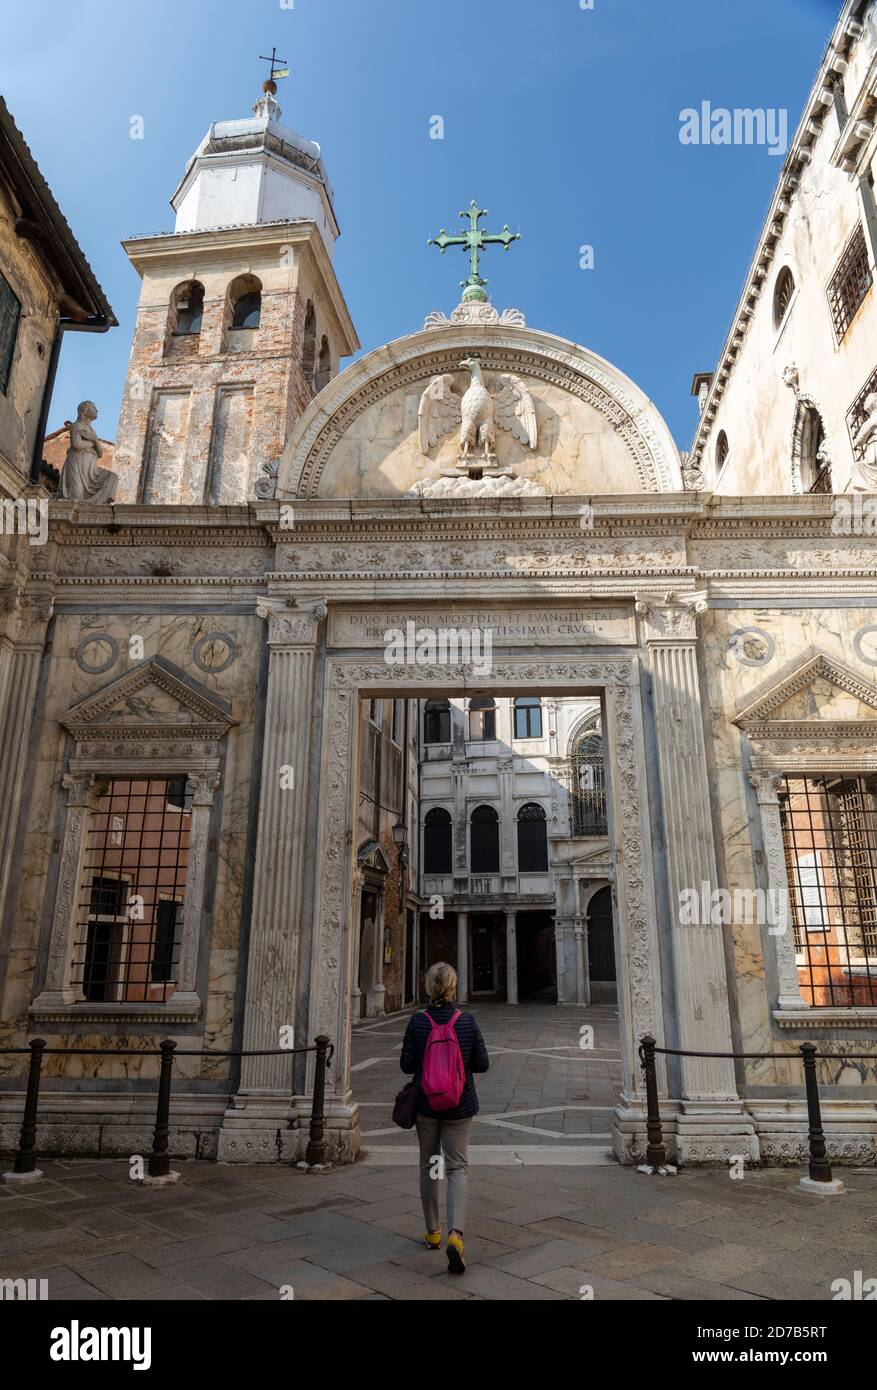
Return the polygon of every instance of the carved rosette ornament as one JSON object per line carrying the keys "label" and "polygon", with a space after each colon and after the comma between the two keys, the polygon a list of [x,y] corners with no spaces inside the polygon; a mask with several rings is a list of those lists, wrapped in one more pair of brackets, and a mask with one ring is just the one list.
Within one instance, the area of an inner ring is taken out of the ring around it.
{"label": "carved rosette ornament", "polygon": [[424,329],[442,328],[454,325],[498,325],[522,328],[526,326],[525,316],[520,310],[513,308],[505,309],[500,313],[491,303],[460,303],[453,311],[450,317],[439,311],[432,311],[424,320]]}

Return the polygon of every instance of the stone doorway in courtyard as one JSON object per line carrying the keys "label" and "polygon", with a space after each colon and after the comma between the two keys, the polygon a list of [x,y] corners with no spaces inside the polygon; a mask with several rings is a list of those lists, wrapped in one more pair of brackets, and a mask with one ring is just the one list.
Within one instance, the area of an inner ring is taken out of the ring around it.
{"label": "stone doorway in courtyard", "polygon": [[608,826],[608,784],[603,755],[603,703],[600,694],[558,694],[537,689],[516,693],[445,694],[360,696],[358,703],[354,835],[356,848],[352,933],[356,954],[353,972],[353,1021],[392,1013],[421,997],[423,975],[431,963],[445,959],[457,969],[459,1002],[578,1004],[615,1001],[615,956]]}

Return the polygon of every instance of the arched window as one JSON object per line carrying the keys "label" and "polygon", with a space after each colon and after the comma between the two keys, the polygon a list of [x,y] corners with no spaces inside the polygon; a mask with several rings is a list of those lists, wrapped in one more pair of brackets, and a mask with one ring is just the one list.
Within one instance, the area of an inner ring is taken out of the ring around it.
{"label": "arched window", "polygon": [[229,300],[231,312],[229,327],[233,330],[256,329],[260,326],[262,285],[257,277],[249,274],[238,277],[229,288]]}
{"label": "arched window", "polygon": [[469,704],[468,735],[470,740],[492,740],[496,738],[496,701],[491,698],[473,698]]}
{"label": "arched window", "polygon": [[784,266],[777,277],[774,290],[773,309],[774,327],[778,329],[783,323],[795,292],[795,281],[792,271],[788,266]]}
{"label": "arched window", "polygon": [[585,733],[576,741],[570,756],[571,792],[571,827],[573,836],[602,835],[607,833],[606,805],[603,748],[601,735],[593,730]]}
{"label": "arched window", "polygon": [[449,874],[453,872],[452,859],[452,821],[450,813],[445,808],[433,808],[426,814],[424,822],[424,874]]}
{"label": "arched window", "polygon": [[198,335],[201,330],[203,314],[204,288],[200,282],[188,281],[176,286],[171,298],[171,331],[174,336]]}
{"label": "arched window", "polygon": [[492,806],[482,805],[472,811],[470,826],[470,870],[473,874],[482,873],[498,873],[500,867],[499,844],[499,815]]}
{"label": "arched window", "polygon": [[729,456],[730,448],[727,435],[723,429],[717,436],[715,455],[717,475],[723,467]]}
{"label": "arched window", "polygon": [[450,743],[451,739],[451,713],[449,700],[431,700],[426,703],[424,714],[424,744],[430,744]]}
{"label": "arched window", "polygon": [[309,386],[312,386],[315,369],[316,347],[316,316],[313,303],[309,300],[306,307],[303,342],[302,359],[302,368],[304,377]]}
{"label": "arched window", "polygon": [[528,803],[519,810],[517,824],[518,854],[518,872],[533,872],[548,871],[547,829],[545,808],[536,803]]}
{"label": "arched window", "polygon": [[514,702],[514,735],[515,739],[542,738],[542,721],[541,702],[539,697],[517,697]]}
{"label": "arched window", "polygon": [[331,352],[328,338],[324,335],[321,340],[318,367],[314,380],[315,391],[320,391],[331,381]]}

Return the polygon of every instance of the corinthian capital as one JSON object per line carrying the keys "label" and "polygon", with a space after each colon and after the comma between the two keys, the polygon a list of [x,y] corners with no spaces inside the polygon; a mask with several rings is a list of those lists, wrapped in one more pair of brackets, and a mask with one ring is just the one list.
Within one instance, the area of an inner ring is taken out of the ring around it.
{"label": "corinthian capital", "polygon": [[701,592],[680,594],[674,591],[668,591],[659,599],[651,597],[636,602],[635,609],[644,624],[646,641],[694,641],[697,636],[697,617],[709,608],[706,594]]}
{"label": "corinthian capital", "polygon": [[291,595],[287,597],[267,596],[258,599],[256,606],[257,615],[270,621],[268,641],[271,646],[291,646],[314,645],[317,640],[319,623],[326,618],[328,611],[326,600],[322,598],[310,598],[296,599]]}
{"label": "corinthian capital", "polygon": [[752,768],[748,775],[750,783],[756,793],[758,802],[766,804],[776,803],[778,799],[778,794],[783,782],[783,772],[772,768]]}

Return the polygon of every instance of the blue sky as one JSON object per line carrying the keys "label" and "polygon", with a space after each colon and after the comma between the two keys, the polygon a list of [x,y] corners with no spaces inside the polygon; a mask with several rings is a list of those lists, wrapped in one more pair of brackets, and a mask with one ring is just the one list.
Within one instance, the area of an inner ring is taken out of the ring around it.
{"label": "blue sky", "polygon": [[[293,70],[279,91],[284,123],[322,145],[342,230],[334,263],[365,350],[418,329],[430,309],[452,310],[465,269],[462,252],[426,248],[427,237],[458,223],[457,213],[474,197],[491,211],[489,231],[507,224],[524,235],[508,252],[490,250],[483,264],[495,305],[521,307],[529,324],[585,344],[632,376],[662,410],[681,448],[690,443],[697,411],[689,392],[692,373],[715,365],[782,161],[762,147],[684,146],[679,142],[679,112],[691,106],[787,108],[792,134],[840,7],[840,0],[598,0],[589,11],[574,0],[155,0],[145,6],[128,0],[3,0],[4,96],[117,313],[120,327],[103,336],[67,335],[49,425],[55,429],[86,395],[98,403],[103,437],[114,438],[139,282],[118,243],[126,235],[173,230],[169,196],[210,121],[247,115],[265,74],[257,56],[275,46]],[[594,270],[579,268],[582,245],[594,246]],[[444,140],[429,139],[431,116],[444,119]],[[144,140],[128,138],[133,115],[143,116]]]}

